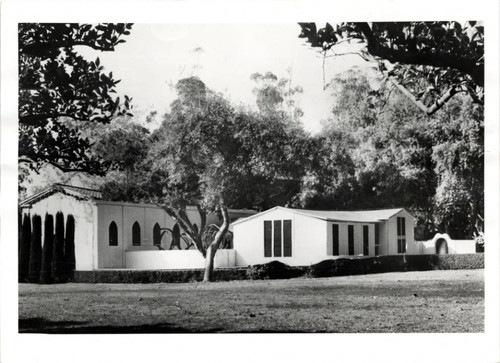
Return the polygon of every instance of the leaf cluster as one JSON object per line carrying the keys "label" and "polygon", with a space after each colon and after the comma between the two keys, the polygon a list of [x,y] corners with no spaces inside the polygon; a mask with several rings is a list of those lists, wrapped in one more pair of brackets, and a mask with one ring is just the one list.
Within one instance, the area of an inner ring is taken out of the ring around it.
{"label": "leaf cluster", "polygon": [[108,123],[113,116],[128,114],[131,107],[130,100],[126,95],[124,105],[120,103],[119,97],[113,97],[118,81],[113,78],[113,72],[105,73],[98,57],[95,61],[89,61],[77,53],[77,46],[85,46],[100,51],[114,51],[115,46],[125,41],[120,37],[130,34],[131,24],[70,24],[20,23],[19,28],[19,130],[20,134],[19,159],[36,169],[43,163],[49,163],[64,171],[75,170],[87,171],[98,174],[104,172],[100,168],[99,160],[95,159],[89,151],[90,144],[75,127],[69,127],[65,121],[69,119],[80,122]]}

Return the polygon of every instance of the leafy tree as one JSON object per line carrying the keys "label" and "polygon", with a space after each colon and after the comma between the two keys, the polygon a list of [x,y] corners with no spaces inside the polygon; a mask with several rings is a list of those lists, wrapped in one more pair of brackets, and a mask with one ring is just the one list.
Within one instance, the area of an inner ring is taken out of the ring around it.
{"label": "leafy tree", "polygon": [[40,275],[42,255],[42,244],[41,246],[42,238],[42,223],[40,215],[34,215],[32,219],[33,221],[33,230],[31,236],[31,244],[29,266],[29,281],[33,283],[38,283],[40,280]]}
{"label": "leafy tree", "polygon": [[42,261],[40,279],[41,284],[47,284],[52,283],[52,262],[54,242],[54,220],[53,215],[47,213],[45,216],[44,231],[44,238],[42,254]]}
{"label": "leafy tree", "polygon": [[470,100],[462,97],[454,100],[447,105],[440,114],[440,122],[431,131],[437,141],[434,147],[432,156],[435,163],[435,170],[438,180],[438,185],[435,198],[436,208],[435,218],[438,225],[448,233],[456,238],[469,238],[483,231],[484,199],[484,125],[483,108],[473,104]]}
{"label": "leafy tree", "polygon": [[[296,157],[293,136],[295,132],[284,122],[264,120],[242,110],[237,110],[219,95],[207,90],[203,83],[194,77],[178,82],[178,99],[172,103],[171,112],[165,116],[162,126],[153,136],[154,141],[145,164],[148,169],[151,199],[164,208],[179,225],[206,259],[206,265],[204,281],[211,281],[213,277],[213,265],[215,253],[224,241],[230,223],[228,208],[235,207],[239,208],[260,205],[288,197],[293,183],[300,187],[300,160]],[[204,238],[207,229],[206,214],[212,211],[219,213],[223,222],[208,244]],[[201,221],[200,225],[192,224],[185,211],[188,205],[197,206]],[[256,192],[259,187],[271,194],[268,201]]]}
{"label": "leafy tree", "polygon": [[19,282],[24,282],[27,280],[29,272],[30,251],[31,247],[31,220],[28,214],[24,214],[23,220],[22,233],[22,240],[20,248],[18,268]]}
{"label": "leafy tree", "polygon": [[265,74],[257,73],[252,74],[250,78],[258,85],[252,90],[256,97],[256,101],[259,111],[264,115],[278,115],[283,118],[288,117],[289,120],[298,122],[303,115],[303,112],[300,108],[297,103],[296,97],[304,92],[301,86],[292,87],[291,79],[283,78],[278,79],[276,75],[271,72],[266,72]]}
{"label": "leafy tree", "polygon": [[320,49],[324,56],[336,56],[355,53],[360,55],[364,60],[377,62],[379,71],[407,97],[428,115],[435,113],[457,93],[467,93],[477,104],[483,104],[484,96],[484,28],[481,23],[473,21],[462,23],[454,21],[444,22],[349,22],[333,24],[328,23],[322,28],[317,28],[316,23],[299,23],[302,31],[299,37],[306,38],[311,47]]}
{"label": "leafy tree", "polygon": [[122,37],[130,33],[131,24],[56,24],[20,23],[19,29],[19,162],[36,169],[46,162],[64,171],[86,171],[92,173],[103,173],[98,159],[89,152],[90,142],[82,136],[77,127],[69,126],[68,119],[79,122],[106,123],[115,115],[127,113],[130,106],[130,99],[126,96],[123,106],[118,98],[111,97],[118,82],[113,77],[112,73],[106,74],[98,58],[94,61],[88,61],[77,53],[77,46],[85,46],[100,51],[114,51],[115,47],[124,41]]}

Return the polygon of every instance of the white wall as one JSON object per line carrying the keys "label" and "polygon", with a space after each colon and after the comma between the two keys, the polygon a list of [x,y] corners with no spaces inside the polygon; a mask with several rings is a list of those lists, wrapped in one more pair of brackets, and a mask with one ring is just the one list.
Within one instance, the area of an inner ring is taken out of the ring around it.
{"label": "white wall", "polygon": [[[233,227],[234,237],[234,248],[236,252],[236,266],[244,266],[267,263],[275,260],[294,266],[314,264],[327,258],[327,225],[326,221],[321,220],[304,216],[284,210],[276,209],[240,223],[236,223]],[[292,257],[264,257],[264,220],[292,220]]]}
{"label": "white wall", "polygon": [[[152,250],[150,251],[126,251],[125,256],[126,262],[125,267],[128,269],[182,269],[205,268],[205,260],[200,252],[196,250]],[[215,268],[233,267],[235,259],[235,250],[218,250],[216,254],[214,264]]]}
{"label": "white wall", "polygon": [[[368,226],[369,254],[368,256],[375,256],[375,227],[373,223],[343,222],[327,222],[327,249],[326,253],[328,258],[335,257],[343,257],[341,258],[349,257],[348,244],[348,226],[352,224],[354,233],[354,256],[363,256],[363,226]],[[333,256],[333,242],[332,227],[333,223],[339,225],[339,256]]]}
{"label": "white wall", "polygon": [[[98,227],[98,259],[97,268],[124,268],[127,266],[126,253],[133,251],[149,251],[153,252],[158,251],[157,247],[153,245],[153,228],[157,222],[161,228],[168,228],[172,229],[176,223],[162,208],[152,205],[103,201],[97,201]],[[116,222],[118,229],[118,246],[109,246],[109,227],[112,221]],[[132,239],[132,227],[135,222],[138,222],[141,230],[141,246],[133,246]],[[192,224],[201,225],[201,219],[196,208],[188,207],[187,214]],[[172,240],[171,236],[168,232],[163,235],[161,242],[161,247],[165,250],[169,250]],[[207,225],[213,223],[219,223],[218,217],[212,213],[207,216]],[[181,239],[181,246],[183,250],[187,247],[184,241]],[[150,256],[146,254],[140,258],[141,263],[145,263],[144,256]],[[189,249],[199,254],[193,245]],[[152,255],[154,260],[159,257],[156,255]],[[138,257],[134,256],[134,261]]]}
{"label": "white wall", "polygon": [[438,240],[443,239],[446,241],[448,248],[448,254],[465,254],[476,253],[476,248],[474,240],[454,240],[450,238],[448,234],[441,234],[437,233],[433,239],[428,241],[415,242],[420,245],[420,254],[436,254],[436,244]]}
{"label": "white wall", "polygon": [[402,210],[388,220],[386,224],[387,228],[386,233],[387,231],[386,244],[384,250],[384,255],[398,255],[397,242],[397,217],[405,217],[406,219],[405,223],[406,229],[406,254],[416,254],[418,250],[418,245],[414,243],[414,219],[409,213],[404,210]]}
{"label": "white wall", "polygon": [[448,246],[449,250],[448,254],[449,253],[456,254],[465,254],[476,253],[476,244],[474,240],[450,240],[450,242]]}
{"label": "white wall", "polygon": [[55,224],[56,213],[61,211],[64,215],[66,229],[66,221],[69,214],[73,215],[75,219],[75,246],[76,270],[91,270],[95,267],[93,259],[93,241],[94,235],[93,222],[94,218],[92,204],[87,201],[81,201],[71,196],[68,196],[61,193],[56,193],[33,204],[31,210],[23,209],[23,213],[29,212],[32,216],[36,214],[40,215],[42,219],[42,245],[43,243],[45,216],[46,213],[53,214]]}

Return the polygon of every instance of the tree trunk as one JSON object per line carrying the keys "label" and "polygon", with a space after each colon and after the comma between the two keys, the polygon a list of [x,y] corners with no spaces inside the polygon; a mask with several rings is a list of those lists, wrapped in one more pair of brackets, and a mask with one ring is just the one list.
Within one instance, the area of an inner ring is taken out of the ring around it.
{"label": "tree trunk", "polygon": [[220,203],[220,206],[223,218],[223,223],[212,242],[208,247],[206,251],[206,256],[205,270],[203,282],[209,282],[213,281],[214,277],[214,263],[215,255],[220,245],[223,240],[225,235],[229,228],[230,220],[227,208],[223,203]]}
{"label": "tree trunk", "polygon": [[206,254],[205,265],[205,269],[203,282],[210,282],[214,280],[214,265],[215,255],[217,251],[217,249],[213,242],[207,249]]}

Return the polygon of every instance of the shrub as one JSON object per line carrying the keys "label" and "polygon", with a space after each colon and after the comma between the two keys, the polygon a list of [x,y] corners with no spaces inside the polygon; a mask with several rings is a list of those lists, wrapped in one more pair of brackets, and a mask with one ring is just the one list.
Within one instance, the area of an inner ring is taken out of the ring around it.
{"label": "shrub", "polygon": [[18,278],[19,282],[26,282],[28,278],[29,270],[30,251],[31,241],[31,220],[29,216],[25,214],[23,220],[21,243],[19,255],[18,266]]}
{"label": "shrub", "polygon": [[309,273],[309,277],[326,277],[378,273],[408,271],[415,271],[459,269],[479,269],[484,268],[484,254],[451,254],[449,255],[402,255],[384,256],[365,258],[355,258],[347,259],[343,258],[326,260],[311,266]]}
{"label": "shrub", "polygon": [[55,226],[55,232],[53,253],[52,260],[52,279],[56,282],[64,282],[65,273],[64,272],[65,268],[64,249],[64,215],[60,212],[56,213]]}
{"label": "shrub", "polygon": [[40,215],[33,215],[33,229],[31,235],[30,257],[29,262],[29,273],[28,278],[29,282],[36,283],[40,282],[40,275],[42,255],[42,248],[41,244],[42,240],[42,223]]}
{"label": "shrub", "polygon": [[73,215],[68,215],[66,223],[66,235],[64,249],[64,254],[66,270],[65,272],[66,278],[71,279],[74,271],[76,262],[75,255],[75,246],[74,242],[75,228],[75,220]]}
{"label": "shrub", "polygon": [[291,267],[281,262],[277,261],[272,261],[266,264],[261,264],[249,266],[246,271],[246,277],[253,280],[260,279],[286,279],[293,278],[301,276],[305,274],[304,268],[295,267]]}
{"label": "shrub", "polygon": [[53,282],[51,274],[52,274],[52,259],[53,255],[54,233],[54,219],[52,215],[47,213],[45,217],[44,230],[44,238],[42,254],[42,259],[40,281],[43,284],[48,284]]}

